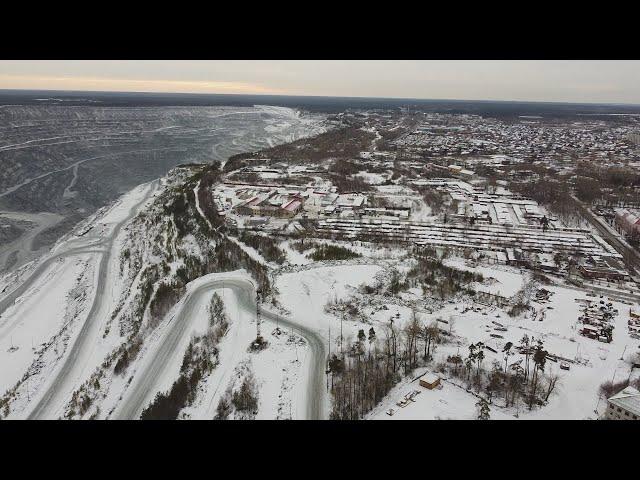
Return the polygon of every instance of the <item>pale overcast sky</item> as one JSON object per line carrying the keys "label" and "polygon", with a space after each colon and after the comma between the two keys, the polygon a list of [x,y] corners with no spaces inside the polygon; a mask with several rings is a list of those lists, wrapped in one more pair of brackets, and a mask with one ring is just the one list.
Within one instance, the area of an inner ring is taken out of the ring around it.
{"label": "pale overcast sky", "polygon": [[36,89],[71,90],[270,94],[449,99],[591,102],[640,104],[640,61],[339,61],[225,61],[0,61],[0,89]]}

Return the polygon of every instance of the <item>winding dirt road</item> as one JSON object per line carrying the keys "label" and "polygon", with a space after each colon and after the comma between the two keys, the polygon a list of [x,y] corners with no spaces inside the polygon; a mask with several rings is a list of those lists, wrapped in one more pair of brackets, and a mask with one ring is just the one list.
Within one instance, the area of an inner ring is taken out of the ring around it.
{"label": "winding dirt road", "polygon": [[[160,341],[159,347],[151,353],[152,356],[142,369],[136,372],[134,379],[124,395],[122,401],[116,410],[113,419],[137,419],[148,402],[169,363],[178,353],[176,349],[185,335],[190,335],[189,327],[195,316],[198,307],[212,291],[223,287],[234,290],[239,303],[239,307],[251,313],[255,312],[255,286],[252,281],[231,276],[227,278],[218,276],[187,293],[185,298]],[[306,419],[320,419],[324,418],[323,401],[325,393],[324,376],[324,369],[326,354],[324,342],[319,334],[302,323],[267,310],[261,309],[262,318],[268,321],[277,322],[282,326],[293,329],[303,336],[309,345],[311,354],[309,365],[310,370],[307,376],[307,394]]]}
{"label": "winding dirt road", "polygon": [[[114,254],[113,244],[123,226],[135,216],[142,205],[152,196],[158,185],[158,180],[150,183],[142,199],[131,207],[126,217],[119,221],[108,236],[98,243],[104,247],[98,269],[98,280],[92,306],[84,322],[80,331],[62,365],[46,384],[46,389],[29,415],[29,419],[51,418],[56,415],[52,410],[64,400],[65,396],[70,396],[77,382],[82,380],[82,374],[86,365],[78,361],[93,348],[93,341],[98,337],[102,319],[108,314],[110,305],[103,301],[105,297],[105,291],[109,285],[108,279],[111,265],[111,260]],[[5,301],[17,296],[26,290],[46,269],[48,263],[59,258],[86,252],[86,247],[64,251],[42,263],[18,289],[14,290]],[[90,244],[94,247],[98,244]]]}

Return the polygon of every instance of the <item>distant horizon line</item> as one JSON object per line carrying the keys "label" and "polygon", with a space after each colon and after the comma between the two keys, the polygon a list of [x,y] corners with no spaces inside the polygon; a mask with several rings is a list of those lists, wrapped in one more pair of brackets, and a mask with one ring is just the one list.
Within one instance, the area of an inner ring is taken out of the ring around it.
{"label": "distant horizon line", "polygon": [[581,102],[559,101],[527,100],[470,99],[430,98],[388,97],[349,96],[282,94],[250,93],[224,93],[182,92],[142,91],[94,90],[76,90],[42,89],[0,89],[0,93],[7,92],[16,93],[39,92],[58,93],[67,94],[71,93],[78,94],[116,94],[139,95],[154,95],[197,96],[201,97],[212,96],[235,97],[268,97],[310,98],[323,99],[321,98],[333,99],[382,100],[430,102],[428,101],[453,102],[489,102],[508,103],[541,104],[584,105],[621,106],[636,107],[640,107],[640,103],[604,102]]}

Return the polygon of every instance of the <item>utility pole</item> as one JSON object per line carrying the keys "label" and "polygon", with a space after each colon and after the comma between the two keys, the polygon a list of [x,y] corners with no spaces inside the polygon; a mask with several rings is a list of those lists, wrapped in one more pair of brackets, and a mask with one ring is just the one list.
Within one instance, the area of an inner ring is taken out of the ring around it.
{"label": "utility pole", "polygon": [[327,393],[329,390],[329,377],[330,369],[331,349],[331,338],[330,327],[329,325],[328,342],[328,356],[326,368],[326,383]]}
{"label": "utility pole", "polygon": [[595,414],[598,415],[598,408],[601,398],[599,394],[598,396],[598,400],[595,408],[594,411]]}
{"label": "utility pole", "polygon": [[[272,299],[274,295],[274,274],[273,270],[269,272],[270,278],[270,282],[269,287],[272,294]],[[277,315],[276,318],[276,332],[279,333],[279,319]]]}
{"label": "utility pole", "polygon": [[256,325],[257,331],[256,342],[259,346],[260,345],[262,340],[260,330],[260,320],[261,322],[260,313],[260,301],[261,291],[257,289],[256,294]]}
{"label": "utility pole", "polygon": [[627,345],[625,345],[623,352],[620,358],[620,360],[624,360],[624,354],[626,351]]}
{"label": "utility pole", "polygon": [[340,350],[341,356],[343,353],[343,320],[344,314],[345,313],[341,312],[340,327]]}

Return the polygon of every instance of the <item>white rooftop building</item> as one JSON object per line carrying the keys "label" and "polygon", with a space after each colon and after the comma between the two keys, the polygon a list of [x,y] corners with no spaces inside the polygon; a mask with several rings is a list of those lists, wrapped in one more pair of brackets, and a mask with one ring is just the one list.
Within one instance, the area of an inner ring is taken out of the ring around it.
{"label": "white rooftop building", "polygon": [[608,407],[606,413],[606,418],[610,420],[636,420],[640,419],[640,392],[636,389],[630,386],[629,386],[608,399]]}

